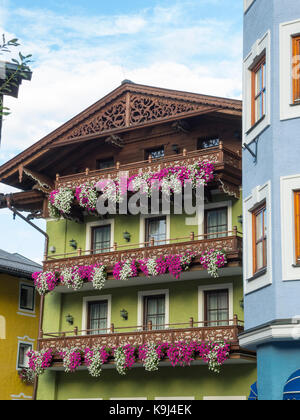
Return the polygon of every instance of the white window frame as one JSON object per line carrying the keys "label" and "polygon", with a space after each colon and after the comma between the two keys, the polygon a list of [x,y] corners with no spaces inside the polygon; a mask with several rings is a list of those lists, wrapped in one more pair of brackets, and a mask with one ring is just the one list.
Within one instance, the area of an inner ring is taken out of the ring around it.
{"label": "white window frame", "polygon": [[[198,286],[198,319],[200,323],[206,321],[205,316],[205,292],[219,290],[228,290],[229,304],[229,319],[233,320],[234,315],[233,302],[233,284],[231,283],[227,283],[225,284]],[[200,328],[204,324],[199,324]]]}
{"label": "white window frame", "polygon": [[138,294],[138,300],[137,319],[137,323],[141,331],[143,324],[143,316],[144,312],[143,308],[144,302],[144,297],[150,296],[161,295],[165,295],[165,324],[169,325],[169,289],[162,289],[158,290],[144,291],[139,291]]}
{"label": "white window frame", "polygon": [[295,266],[296,262],[295,253],[295,225],[294,202],[294,191],[300,190],[300,174],[280,178],[281,196],[280,203],[281,201],[281,224],[282,246],[281,245],[282,253],[282,277],[283,281],[289,281],[300,280],[300,268]]}
{"label": "white window frame", "polygon": [[280,119],[283,120],[291,119],[300,117],[300,105],[293,105],[293,91],[292,68],[292,59],[293,55],[292,50],[292,36],[300,34],[300,19],[296,19],[298,20],[282,23],[279,25],[280,61]]}
{"label": "white window frame", "polygon": [[253,3],[255,0],[244,0],[244,13],[248,12],[247,11]]}
{"label": "white window frame", "polygon": [[233,201],[229,200],[228,201],[224,201],[213,203],[205,204],[204,209],[203,217],[202,218],[202,222],[199,226],[198,233],[198,235],[204,235],[205,231],[205,211],[208,210],[212,210],[226,207],[227,209],[227,219],[228,231],[232,231],[233,226],[232,225],[232,202]]}
{"label": "white window frame", "polygon": [[21,337],[23,338],[18,338],[18,347],[16,365],[16,370],[19,371],[20,371],[26,367],[19,367],[19,363],[20,347],[23,344],[31,347],[31,350],[34,350],[34,344],[35,340],[28,337]]}
{"label": "white window frame", "polygon": [[[248,294],[254,291],[272,284],[272,221],[271,198],[271,182],[269,181],[261,186],[254,188],[251,195],[244,200],[243,207],[243,224],[244,228],[243,241],[244,256],[243,263],[244,289],[245,294]],[[250,281],[253,277],[255,273],[253,271],[253,244],[252,225],[253,211],[259,204],[265,201],[266,203],[267,225],[267,266],[266,273]]]}
{"label": "white window frame", "polygon": [[[18,313],[19,315],[28,316],[34,316],[35,318],[36,312],[36,301],[37,297],[33,282],[31,282],[21,279],[19,282],[19,291],[18,310],[19,311]],[[21,291],[22,285],[26,286],[31,287],[33,288],[34,304],[33,310],[24,309],[20,307],[21,299]]]}
{"label": "white window frame", "polygon": [[145,247],[144,242],[145,244],[146,226],[146,220],[148,219],[162,217],[166,217],[166,239],[167,239],[165,243],[168,244],[171,242],[168,240],[172,238],[170,238],[171,224],[171,219],[169,214],[165,215],[166,214],[149,215],[151,214],[147,215],[140,215],[140,231],[139,235],[140,247]]}
{"label": "white window frame", "polygon": [[103,220],[94,222],[90,222],[86,224],[86,251],[91,251],[92,232],[92,228],[97,227],[99,227],[109,225],[111,226],[111,239],[110,237],[111,244],[111,248],[113,248],[114,244],[114,236],[115,224],[115,220],[113,219],[106,219],[108,220]]}
{"label": "white window frame", "polygon": [[[243,142],[248,144],[255,140],[271,123],[271,33],[269,30],[262,38],[256,41],[247,57],[244,59],[243,70],[243,83],[244,87],[243,98]],[[252,124],[252,70],[255,65],[263,55],[265,53],[266,60],[266,98],[265,96],[266,104],[266,113],[263,119],[254,126]]]}
{"label": "white window frame", "polygon": [[88,329],[88,304],[91,302],[102,301],[107,300],[108,304],[107,315],[107,329],[108,329],[107,333],[110,333],[111,321],[111,313],[112,299],[112,295],[100,295],[96,296],[91,296],[85,297],[83,298],[82,313],[82,330],[85,331]]}

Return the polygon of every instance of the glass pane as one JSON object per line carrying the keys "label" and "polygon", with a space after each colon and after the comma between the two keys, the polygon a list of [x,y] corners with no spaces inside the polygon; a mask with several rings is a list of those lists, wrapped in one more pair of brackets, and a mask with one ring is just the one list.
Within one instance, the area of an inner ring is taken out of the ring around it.
{"label": "glass pane", "polygon": [[[225,234],[221,232],[225,232],[228,230],[227,217],[227,209],[219,209],[217,210],[212,210],[207,212],[206,214],[207,234],[211,234],[213,235],[209,235],[209,239],[211,239],[221,237]],[[215,235],[214,236],[215,233],[219,233]]]}
{"label": "glass pane", "polygon": [[20,306],[22,309],[29,310],[33,310],[34,308],[34,288],[29,286],[26,286],[22,285],[21,288],[20,302]]}
{"label": "glass pane", "polygon": [[218,295],[216,294],[212,294],[212,292],[209,296],[208,303],[208,307],[209,311],[213,310],[217,310],[218,306]]}
{"label": "glass pane", "polygon": [[111,241],[111,227],[112,226],[108,225],[106,226],[102,226],[94,229],[93,232],[93,250],[97,253],[108,252],[110,251]]}
{"label": "glass pane", "polygon": [[21,344],[19,348],[19,356],[18,367],[25,368],[23,367],[28,367],[29,358],[28,358],[27,354],[32,348],[32,346],[31,345]]}
{"label": "glass pane", "polygon": [[[166,239],[166,219],[164,218],[162,219],[148,219],[148,234],[146,240],[148,243],[153,237],[155,245],[159,245],[163,244]],[[158,241],[162,241],[163,242],[158,242]]]}
{"label": "glass pane", "polygon": [[256,76],[256,85],[255,94],[257,95],[261,92],[262,88],[262,68],[261,68],[257,71]]}
{"label": "glass pane", "polygon": [[96,330],[91,332],[92,335],[100,334],[104,334],[107,333],[107,323],[108,303],[104,301],[100,302],[90,303],[89,308],[89,317],[90,315],[89,324],[89,329],[92,330]]}
{"label": "glass pane", "polygon": [[263,213],[259,213],[256,217],[256,241],[262,239],[263,235]]}
{"label": "glass pane", "polygon": [[263,242],[259,242],[256,247],[256,258],[257,270],[259,270],[263,268],[264,267],[263,258]]}

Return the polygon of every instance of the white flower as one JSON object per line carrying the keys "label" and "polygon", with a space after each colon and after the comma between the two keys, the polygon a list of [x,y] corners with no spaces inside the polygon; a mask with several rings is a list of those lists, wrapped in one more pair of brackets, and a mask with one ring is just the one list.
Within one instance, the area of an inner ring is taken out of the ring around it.
{"label": "white flower", "polygon": [[94,288],[98,290],[101,290],[104,286],[107,279],[107,275],[105,266],[95,267],[94,272],[92,278],[93,278],[92,283]]}

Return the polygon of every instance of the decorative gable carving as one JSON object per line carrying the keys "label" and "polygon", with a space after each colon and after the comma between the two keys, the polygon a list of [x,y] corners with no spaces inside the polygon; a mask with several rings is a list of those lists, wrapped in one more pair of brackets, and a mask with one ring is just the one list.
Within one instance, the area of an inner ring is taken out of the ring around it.
{"label": "decorative gable carving", "polygon": [[118,98],[113,102],[97,110],[83,121],[78,122],[77,126],[60,138],[59,142],[66,141],[90,135],[100,134],[123,128],[128,128],[173,118],[177,116],[187,116],[194,113],[213,109],[213,106],[206,104],[188,101],[183,99],[177,99],[131,92],[127,92],[122,96]]}

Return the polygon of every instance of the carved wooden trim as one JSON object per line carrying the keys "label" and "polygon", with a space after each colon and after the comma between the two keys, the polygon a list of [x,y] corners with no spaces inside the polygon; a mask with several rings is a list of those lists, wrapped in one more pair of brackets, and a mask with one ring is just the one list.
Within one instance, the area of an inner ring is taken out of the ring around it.
{"label": "carved wooden trim", "polygon": [[[100,254],[84,255],[74,257],[58,259],[50,259],[44,262],[44,271],[60,271],[69,267],[85,265],[92,265],[98,263],[103,263],[110,271],[117,262],[127,260],[153,258],[166,255],[179,255],[189,251],[199,254],[208,249],[224,250],[226,252],[228,260],[232,259],[237,261],[241,260],[242,242],[242,238],[237,236],[230,236],[221,238],[184,242],[158,246],[140,248],[109,252]],[[199,258],[194,261],[199,264]]]}

